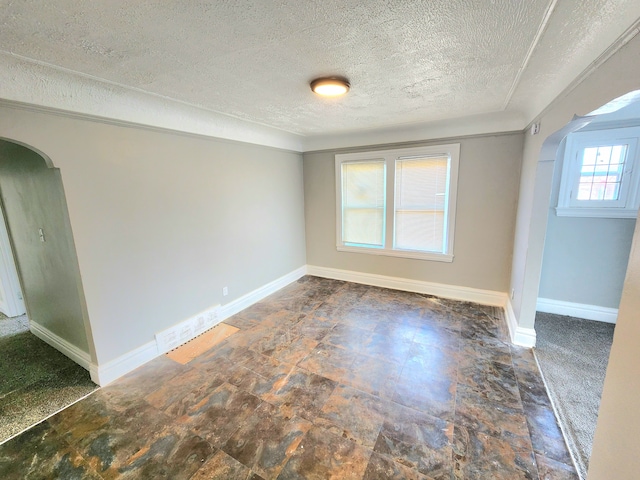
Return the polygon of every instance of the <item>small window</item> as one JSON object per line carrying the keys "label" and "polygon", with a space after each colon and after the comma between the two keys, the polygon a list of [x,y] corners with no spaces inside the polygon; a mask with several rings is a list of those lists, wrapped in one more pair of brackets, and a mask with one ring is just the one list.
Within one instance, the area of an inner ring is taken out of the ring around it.
{"label": "small window", "polygon": [[337,227],[337,250],[451,262],[453,258],[453,238],[455,219],[455,200],[459,155],[459,144],[336,155]]}
{"label": "small window", "polygon": [[568,136],[564,160],[557,211],[558,216],[608,217],[623,218],[637,216],[639,200],[638,191],[638,174],[634,172],[638,155],[637,147],[640,128],[616,129],[573,133]]}

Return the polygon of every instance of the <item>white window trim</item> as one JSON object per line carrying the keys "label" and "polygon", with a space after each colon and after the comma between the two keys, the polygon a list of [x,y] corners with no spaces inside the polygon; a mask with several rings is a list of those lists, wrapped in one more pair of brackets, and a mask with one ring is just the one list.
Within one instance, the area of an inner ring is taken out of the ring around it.
{"label": "white window trim", "polygon": [[[441,145],[397,149],[341,154],[335,155],[336,199],[336,246],[338,251],[347,252],[445,262],[452,262],[454,257],[453,253],[456,211],[456,205],[460,148],[460,144]],[[450,160],[450,177],[449,182],[447,210],[446,253],[393,249],[395,201],[395,161],[399,158],[409,156],[448,156]],[[357,247],[344,244],[342,240],[342,202],[341,163],[346,162],[377,160],[384,159],[387,165],[386,188],[386,203],[385,218],[384,247]]]}
{"label": "white window trim", "polygon": [[[556,216],[610,218],[637,218],[640,202],[640,151],[638,147],[640,135],[640,126],[630,128],[617,128],[593,131],[578,132],[568,135],[562,170],[562,174],[556,212]],[[624,181],[621,186],[620,199],[616,201],[598,200],[585,201],[583,207],[571,198],[579,172],[578,155],[584,148],[601,144],[628,144],[627,160],[625,166]]]}

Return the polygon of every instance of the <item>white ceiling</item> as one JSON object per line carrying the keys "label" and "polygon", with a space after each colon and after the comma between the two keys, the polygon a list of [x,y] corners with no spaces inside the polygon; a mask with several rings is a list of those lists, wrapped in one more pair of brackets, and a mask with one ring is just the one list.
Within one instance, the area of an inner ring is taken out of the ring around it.
{"label": "white ceiling", "polygon": [[[640,0],[329,0],[258,0],[169,2],[165,0],[114,0],[0,1],[0,52],[5,60],[5,72],[0,71],[0,98],[41,103],[29,90],[40,89],[58,98],[57,108],[82,111],[81,96],[91,90],[91,84],[102,85],[104,105],[117,89],[152,94],[155,102],[175,100],[204,109],[199,114],[216,113],[307,137],[407,128],[467,118],[509,118],[509,125],[524,126],[640,20]],[[309,80],[321,75],[342,75],[349,79],[353,88],[345,98],[327,100],[310,93]],[[61,75],[83,79],[74,89],[52,79]],[[17,75],[18,65],[33,65],[29,75]]]}

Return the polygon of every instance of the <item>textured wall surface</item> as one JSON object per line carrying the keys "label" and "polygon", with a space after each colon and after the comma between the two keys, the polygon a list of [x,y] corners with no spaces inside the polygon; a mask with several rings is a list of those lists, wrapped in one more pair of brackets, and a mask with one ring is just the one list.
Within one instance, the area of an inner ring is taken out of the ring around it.
{"label": "textured wall surface", "polygon": [[[461,143],[453,261],[449,263],[343,252],[336,251],[336,233],[335,154],[343,151],[304,153],[305,207],[307,250],[307,263],[311,265],[405,278],[451,285],[506,292],[508,287],[523,139],[523,133],[472,138],[450,139],[443,143]],[[371,151],[377,148],[366,147],[361,151]]]}

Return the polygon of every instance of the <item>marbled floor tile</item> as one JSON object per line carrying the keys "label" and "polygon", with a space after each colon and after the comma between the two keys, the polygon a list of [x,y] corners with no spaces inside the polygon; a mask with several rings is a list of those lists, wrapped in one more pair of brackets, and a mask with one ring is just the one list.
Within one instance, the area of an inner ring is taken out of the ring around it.
{"label": "marbled floor tile", "polygon": [[244,330],[251,328],[261,323],[264,317],[248,315],[243,311],[230,317],[225,319],[225,323],[231,326]]}
{"label": "marbled floor tile", "polygon": [[291,312],[302,313],[308,314],[312,312],[322,305],[324,299],[330,295],[329,290],[322,295],[318,294],[308,295],[304,293],[300,294],[295,294],[288,296],[284,296],[270,301],[271,305],[279,310],[287,310]]}
{"label": "marbled floor tile", "polygon": [[[138,399],[150,394],[159,389],[163,381],[168,381],[191,368],[190,366],[182,365],[163,355],[156,358],[121,378],[117,381],[101,389],[101,393],[110,393],[112,398],[124,401],[127,399]],[[162,379],[161,383],[157,380]]]}
{"label": "marbled floor tile", "polygon": [[423,475],[416,470],[400,464],[390,459],[375,452],[373,451],[362,480],[432,480],[431,478]]}
{"label": "marbled floor tile", "polygon": [[147,402],[159,410],[165,410],[175,404],[188,395],[192,398],[197,397],[194,392],[200,392],[200,396],[204,396],[209,392],[214,390],[224,383],[224,378],[221,376],[212,376],[201,370],[196,368],[188,368],[183,372],[166,381],[160,382],[159,388],[144,397]]}
{"label": "marbled floor tile", "polygon": [[338,323],[325,337],[321,342],[355,351],[363,351],[372,333],[371,331],[344,324]]}
{"label": "marbled floor tile", "polygon": [[190,362],[189,366],[200,370],[212,376],[224,376],[232,373],[234,368],[247,362],[255,358],[256,353],[250,350],[245,346],[240,346],[235,343],[230,343],[230,340],[238,338],[242,339],[246,337],[246,332],[241,331]]}
{"label": "marbled floor tile", "polygon": [[351,371],[351,367],[357,355],[356,352],[324,343],[320,343],[302,360],[297,364],[306,370],[335,381],[340,381],[347,373]]}
{"label": "marbled floor tile", "polygon": [[563,436],[552,408],[532,403],[524,403],[523,405],[530,433],[532,445],[535,452],[545,457],[567,464],[573,464]]}
{"label": "marbled floor tile", "polygon": [[240,390],[259,397],[263,394],[269,391],[272,387],[269,377],[265,377],[245,366],[238,366],[232,375],[227,378],[227,382]]}
{"label": "marbled floor tile", "polygon": [[389,313],[363,305],[357,305],[345,310],[339,319],[339,323],[367,330],[373,330],[381,323],[389,322]]}
{"label": "marbled floor tile", "polygon": [[308,338],[293,336],[289,330],[279,330],[273,330],[272,334],[257,341],[251,347],[251,349],[264,355],[272,357],[286,363],[295,364],[306,356],[319,342]]}
{"label": "marbled floor tile", "polygon": [[294,365],[303,359],[320,343],[314,339],[306,337],[296,337],[295,339],[289,342],[286,348],[276,348],[270,356],[284,363]]}
{"label": "marbled floor tile", "polygon": [[403,365],[409,357],[415,345],[411,341],[403,340],[395,340],[374,332],[367,339],[360,352],[373,357]]}
{"label": "marbled floor tile", "polygon": [[579,477],[574,467],[536,454],[536,461],[538,469],[539,480],[579,480]]}
{"label": "marbled floor tile", "polygon": [[488,361],[494,361],[506,364],[507,365],[512,365],[511,352],[508,344],[494,338],[485,338],[472,340],[461,338],[460,345],[460,352],[462,356],[466,356],[481,359]]}
{"label": "marbled floor tile", "polygon": [[452,470],[452,446],[453,424],[437,418],[403,407],[395,407],[389,414],[383,425],[373,450],[401,464],[416,470],[434,480],[442,480],[450,478]]}
{"label": "marbled floor tile", "polygon": [[312,312],[308,313],[307,317],[316,318],[322,321],[336,323],[341,318],[343,311],[350,307],[345,307],[345,303],[337,299],[332,298],[334,297],[330,297]]}
{"label": "marbled floor tile", "polygon": [[514,444],[524,447],[531,446],[526,418],[522,408],[511,408],[502,404],[493,402],[478,394],[469,386],[460,384],[457,389],[455,414],[454,423],[477,432],[507,439]]}
{"label": "marbled floor tile", "polygon": [[[323,304],[323,306],[328,305],[334,305],[339,306],[342,308],[349,308],[357,304],[360,304],[360,300],[365,293],[369,290],[369,286],[358,284],[346,284],[335,291],[327,298]],[[316,312],[322,308],[321,306]]]}
{"label": "marbled floor tile", "polygon": [[271,389],[262,395],[262,399],[279,407],[284,416],[290,418],[298,416],[311,421],[315,419],[338,383],[300,368],[294,368],[289,374],[278,374],[270,379]]}
{"label": "marbled floor tile", "polygon": [[425,322],[422,325],[415,327],[416,331],[413,340],[415,343],[429,346],[434,346],[448,351],[457,352],[460,346],[460,334],[454,328]]}
{"label": "marbled floor tile", "polygon": [[291,327],[295,325],[306,317],[306,314],[299,312],[291,311],[284,309],[275,312],[269,315],[262,321],[260,326],[272,328],[283,329]]}
{"label": "marbled floor tile", "polygon": [[190,480],[212,480],[216,479],[233,480],[265,480],[258,475],[253,473],[250,469],[233,458],[221,450],[220,450],[197,470]]}
{"label": "marbled floor tile", "polygon": [[389,399],[393,397],[396,382],[398,379],[402,370],[401,364],[391,362],[361,354],[355,354],[355,357],[349,368],[338,378],[340,382],[352,387],[380,397]]}
{"label": "marbled floor tile", "polygon": [[404,377],[404,372],[396,384],[395,390],[392,400],[400,404],[418,410],[429,415],[452,421],[455,407],[456,387],[456,383],[455,379],[447,379],[440,377],[424,377],[417,381],[412,380],[410,377]]}
{"label": "marbled floor tile", "polygon": [[190,406],[185,414],[176,419],[178,424],[190,429],[217,447],[221,447],[231,436],[243,421],[247,419],[255,410],[261,402],[259,398],[239,389],[232,385],[225,383],[212,392],[198,403]]}
{"label": "marbled floor tile", "polygon": [[551,403],[545,386],[543,380],[539,371],[534,371],[527,369],[516,368],[515,373],[519,388],[520,395],[523,403],[534,403],[551,409]]}
{"label": "marbled floor tile", "polygon": [[501,334],[501,329],[485,316],[480,316],[475,318],[467,318],[465,322],[461,322],[461,327],[460,334],[463,339],[470,340],[478,340],[493,339],[507,343],[508,339]]}
{"label": "marbled floor tile", "polygon": [[325,318],[313,315],[309,315],[293,326],[288,329],[291,334],[295,337],[301,337],[317,341],[322,340],[333,328],[337,322],[331,321]]}
{"label": "marbled floor tile", "polygon": [[474,358],[465,357],[461,362],[458,373],[458,382],[467,385],[477,394],[489,401],[503,405],[512,408],[522,408],[521,399],[515,374],[512,366],[503,363]]}
{"label": "marbled floor tile", "polygon": [[412,341],[419,329],[419,327],[402,323],[386,321],[378,323],[374,328],[374,333],[380,334],[391,340],[408,341]]}
{"label": "marbled floor tile", "polygon": [[534,356],[533,349],[514,345],[510,345],[511,352],[513,365],[516,370],[527,370],[531,371],[535,373],[539,373],[538,366]]}
{"label": "marbled floor tile", "polygon": [[402,377],[404,381],[420,382],[429,381],[425,378],[438,377],[446,379],[456,379],[457,375],[459,362],[458,353],[446,349],[442,349],[438,347],[414,343],[410,351],[410,355],[403,367],[402,373]]}
{"label": "marbled floor tile", "polygon": [[103,478],[157,478],[163,476],[188,479],[213,452],[213,447],[202,438],[173,424],[168,417],[146,403],[142,403],[125,411],[113,410],[109,404],[99,397],[99,392],[52,417],[49,422],[60,435],[72,445]]}
{"label": "marbled floor tile", "polygon": [[538,476],[533,453],[530,449],[519,448],[512,443],[506,440],[475,432],[470,429],[456,425],[454,429],[453,445],[454,473],[454,478],[458,480],[482,480],[486,479],[497,480],[537,480]]}
{"label": "marbled floor tile", "polygon": [[306,435],[287,463],[277,480],[311,479],[315,480],[328,479],[361,479],[365,472],[372,452],[357,444],[318,427],[312,427]]}
{"label": "marbled floor tile", "polygon": [[89,464],[79,453],[58,435],[48,422],[44,421],[25,432],[0,446],[0,478],[7,480],[61,478],[71,480],[101,480],[101,478]]}
{"label": "marbled floor tile", "polygon": [[255,372],[261,376],[268,379],[278,374],[287,374],[293,370],[294,366],[288,363],[282,362],[275,358],[252,352],[254,353],[250,359],[242,364],[243,366]]}
{"label": "marbled floor tile", "polygon": [[385,412],[389,408],[386,404],[390,403],[377,397],[341,384],[334,391],[327,401],[316,419],[314,424],[368,448],[373,448],[385,418]]}
{"label": "marbled floor tile", "polygon": [[226,443],[222,448],[226,453],[265,478],[275,478],[280,472],[289,458],[298,446],[304,435],[312,426],[311,422],[298,417],[286,419],[280,415],[277,408],[264,401],[256,410],[240,427]]}

